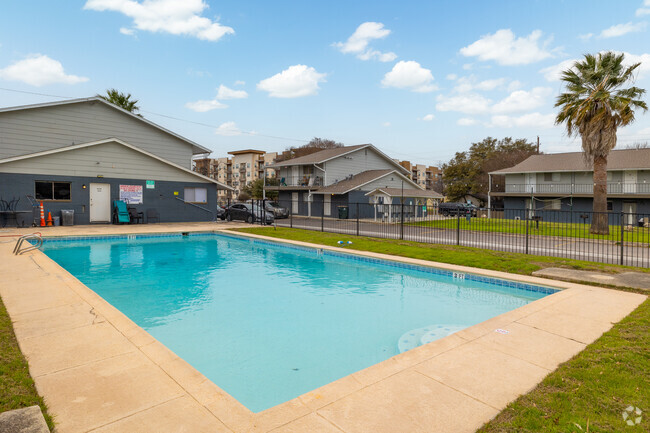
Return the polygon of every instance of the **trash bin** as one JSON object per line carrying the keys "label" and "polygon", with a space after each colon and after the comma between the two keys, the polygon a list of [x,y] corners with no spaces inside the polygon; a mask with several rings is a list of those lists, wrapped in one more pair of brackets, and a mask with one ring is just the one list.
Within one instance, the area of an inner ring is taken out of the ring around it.
{"label": "trash bin", "polygon": [[348,213],[349,209],[348,206],[338,206],[338,218],[341,219],[348,219]]}
{"label": "trash bin", "polygon": [[53,226],[60,226],[60,217],[58,216],[54,216],[53,219]]}
{"label": "trash bin", "polygon": [[63,226],[73,226],[74,224],[74,210],[61,210],[61,222]]}

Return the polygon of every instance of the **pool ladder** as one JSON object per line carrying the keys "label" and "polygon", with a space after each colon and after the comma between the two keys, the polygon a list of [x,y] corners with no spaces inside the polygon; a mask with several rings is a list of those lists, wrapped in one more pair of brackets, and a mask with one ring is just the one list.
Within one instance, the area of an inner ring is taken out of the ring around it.
{"label": "pool ladder", "polygon": [[[31,234],[23,235],[17,241],[13,251],[13,255],[22,255],[22,254],[33,250],[38,249],[42,246],[43,242],[41,235],[34,233]],[[30,246],[24,249],[20,249],[26,240],[29,244]],[[34,244],[29,243],[30,240],[35,240],[37,242]]]}

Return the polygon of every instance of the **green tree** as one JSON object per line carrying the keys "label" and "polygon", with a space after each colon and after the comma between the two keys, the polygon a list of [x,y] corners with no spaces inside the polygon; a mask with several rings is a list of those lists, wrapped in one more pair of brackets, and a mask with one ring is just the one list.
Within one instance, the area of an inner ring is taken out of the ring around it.
{"label": "green tree", "polygon": [[635,120],[635,109],[647,110],[647,105],[641,98],[646,90],[636,87],[620,88],[625,84],[634,80],[633,72],[639,67],[640,63],[624,66],[624,54],[617,54],[613,52],[604,52],[597,55],[586,54],[584,60],[575,62],[571,68],[562,72],[562,78],[567,90],[558,96],[555,107],[561,107],[556,119],[556,124],[565,124],[569,136],[581,135],[583,154],[587,163],[593,166],[593,211],[598,212],[593,215],[590,232],[596,234],[609,234],[607,211],[607,159],[610,152],[616,145],[618,127],[627,126]]}
{"label": "green tree", "polygon": [[303,156],[326,149],[336,148],[345,146],[344,144],[333,140],[326,139],[322,139],[318,137],[314,137],[309,143],[301,146],[294,146],[290,147],[284,151],[276,158],[276,162],[279,162]]}
{"label": "green tree", "polygon": [[[263,194],[264,188],[264,179],[257,179],[257,180],[250,182],[242,188],[242,193],[246,193],[246,195],[254,199],[261,199],[265,196]],[[266,190],[266,198],[272,200],[276,200],[278,196],[278,191]],[[266,182],[266,186],[279,185],[279,181],[274,178],[267,178]]]}
{"label": "green tree", "polygon": [[96,95],[99,97],[117,106],[134,114],[138,114],[139,108],[140,107],[136,104],[140,101],[133,99],[131,99],[132,95],[130,94],[124,94],[113,88],[106,90],[106,95]]}
{"label": "green tree", "polygon": [[531,155],[537,153],[537,146],[524,139],[513,139],[509,137],[499,140],[488,137],[479,142],[473,143],[467,152],[457,152],[452,160],[442,166],[444,191],[449,201],[460,201],[467,195],[472,195],[484,201],[487,199],[489,176],[489,172],[516,165]]}

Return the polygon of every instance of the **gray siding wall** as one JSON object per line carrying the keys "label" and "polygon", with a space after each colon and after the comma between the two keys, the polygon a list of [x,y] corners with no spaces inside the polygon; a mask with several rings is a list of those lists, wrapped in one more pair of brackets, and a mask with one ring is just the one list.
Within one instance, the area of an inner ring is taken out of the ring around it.
{"label": "gray siding wall", "polygon": [[[54,216],[60,216],[60,210],[71,209],[75,211],[75,224],[89,224],[89,189],[82,189],[83,184],[88,186],[91,182],[106,183],[111,184],[111,201],[119,199],[119,184],[138,185],[143,185],[143,204],[132,205],[146,214],[146,209],[153,208],[157,210],[160,215],[160,222],[177,222],[212,221],[213,215],[209,212],[192,206],[174,198],[174,192],[179,192],[178,197],[183,198],[184,187],[203,187],[208,189],[208,203],[199,205],[216,213],[216,184],[156,181],[154,189],[147,189],[144,180],[120,178],[122,179],[107,178],[63,176],[49,176],[47,180],[71,182],[71,201],[43,201],[47,217],[48,210]],[[7,200],[20,197],[17,210],[32,210],[31,206],[25,195],[34,195],[34,180],[44,180],[42,175],[0,173],[0,198]]]}
{"label": "gray siding wall", "polygon": [[330,185],[339,181],[352,174],[356,174],[367,170],[398,169],[383,157],[370,148],[366,148],[351,153],[347,155],[336,158],[323,164],[326,174],[325,185]]}
{"label": "gray siding wall", "polygon": [[390,188],[401,188],[403,184],[405,190],[412,189],[416,189],[409,182],[403,181],[401,177],[400,177],[395,174],[389,174],[368,184],[363,186],[362,188],[365,193],[369,192],[377,188],[389,187]]}
{"label": "gray siding wall", "polygon": [[9,173],[23,173],[28,174],[96,177],[101,176],[108,178],[122,178],[152,180],[188,182],[202,182],[196,176],[164,163],[120,144],[113,142],[38,157],[0,164],[0,172]]}
{"label": "gray siding wall", "polygon": [[90,102],[79,103],[0,113],[0,159],[33,153],[56,148],[114,137],[187,168],[191,168],[192,145],[176,138],[152,126],[99,102]]}

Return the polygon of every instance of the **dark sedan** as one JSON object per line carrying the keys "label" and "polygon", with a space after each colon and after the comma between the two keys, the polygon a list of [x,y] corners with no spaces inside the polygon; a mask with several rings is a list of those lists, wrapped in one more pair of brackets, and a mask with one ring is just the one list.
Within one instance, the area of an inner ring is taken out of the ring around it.
{"label": "dark sedan", "polygon": [[289,209],[284,207],[280,206],[280,204],[276,202],[272,202],[268,201],[270,202],[265,202],[265,210],[273,213],[275,219],[288,218],[289,216]]}
{"label": "dark sedan", "polygon": [[228,221],[237,220],[241,220],[250,223],[254,223],[263,218],[264,224],[272,224],[274,221],[274,217],[272,212],[265,211],[256,205],[254,206],[248,203],[237,203],[230,206],[226,209],[226,218]]}

